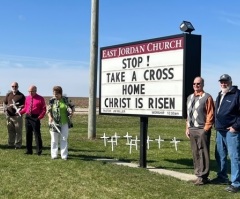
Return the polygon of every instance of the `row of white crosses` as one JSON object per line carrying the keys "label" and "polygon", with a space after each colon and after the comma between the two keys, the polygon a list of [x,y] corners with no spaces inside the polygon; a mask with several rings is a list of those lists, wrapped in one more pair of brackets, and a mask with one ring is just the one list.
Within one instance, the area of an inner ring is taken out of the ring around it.
{"label": "row of white crosses", "polygon": [[[119,137],[115,131],[115,134],[113,136],[109,137],[104,133],[105,134],[101,137],[104,141],[104,146],[107,146],[107,142],[110,142],[112,147],[112,152],[114,149],[114,145],[117,145],[118,143],[118,138],[122,137],[120,135]],[[140,141],[136,135],[135,139],[132,139],[132,136],[129,135],[127,131],[127,134],[124,136],[123,137],[127,139],[127,141],[126,145],[129,145],[130,147],[130,155],[132,151],[132,147],[135,146],[136,150],[138,150],[138,142]],[[177,150],[177,145],[180,141],[175,138],[177,137],[174,137],[170,143],[173,143],[175,147],[176,152]],[[161,140],[160,134],[158,139],[155,139],[156,142],[157,140],[158,146],[159,150],[161,146],[161,142],[165,141],[162,138]],[[149,136],[147,136],[147,147],[149,150],[150,146],[150,142],[155,140],[151,140]],[[108,140],[109,139],[111,140]]]}

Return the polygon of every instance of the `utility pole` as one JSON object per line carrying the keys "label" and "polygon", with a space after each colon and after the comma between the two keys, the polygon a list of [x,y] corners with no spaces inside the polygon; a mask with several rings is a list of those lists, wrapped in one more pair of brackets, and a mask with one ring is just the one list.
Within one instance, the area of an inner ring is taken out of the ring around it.
{"label": "utility pole", "polygon": [[98,26],[99,6],[99,0],[92,0],[91,7],[91,31],[90,52],[90,74],[89,95],[89,100],[88,129],[88,139],[95,139],[96,137],[96,102],[97,82],[97,69],[98,63],[97,65],[98,53]]}

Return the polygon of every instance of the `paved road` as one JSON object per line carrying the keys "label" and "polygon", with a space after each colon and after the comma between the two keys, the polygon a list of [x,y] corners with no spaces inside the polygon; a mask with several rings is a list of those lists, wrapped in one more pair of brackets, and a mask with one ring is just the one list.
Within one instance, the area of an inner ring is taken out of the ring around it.
{"label": "paved road", "polygon": [[[76,109],[75,107],[75,114],[88,114],[88,108],[81,108],[77,107]],[[0,113],[3,113],[3,108],[4,107],[0,106]],[[99,109],[97,107],[96,111],[97,115],[99,113]]]}
{"label": "paved road", "polygon": [[[75,108],[75,113],[78,114],[88,114],[88,108]],[[97,107],[96,111],[97,115],[99,113],[99,109]]]}

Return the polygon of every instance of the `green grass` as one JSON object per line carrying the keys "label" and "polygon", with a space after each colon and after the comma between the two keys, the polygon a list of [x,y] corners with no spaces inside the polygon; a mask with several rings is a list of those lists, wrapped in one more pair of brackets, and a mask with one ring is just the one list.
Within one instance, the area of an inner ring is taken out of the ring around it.
{"label": "green grass", "polygon": [[[10,149],[6,148],[7,140],[7,134],[4,114],[0,116],[0,155],[1,159],[0,164],[1,179],[0,190],[0,198],[92,198],[115,199],[122,198],[143,198],[170,199],[195,198],[239,198],[240,194],[232,194],[224,191],[225,185],[209,185],[197,187],[192,185],[192,183],[179,180],[175,178],[151,172],[143,168],[132,168],[95,160],[101,158],[111,158],[129,162],[139,163],[140,155],[138,150],[133,149],[131,154],[129,154],[129,146],[126,145],[126,139],[120,138],[117,145],[112,152],[110,143],[105,147],[101,138],[104,132],[108,136],[114,135],[115,131],[120,136],[126,135],[126,132],[133,136],[139,135],[140,129],[140,118],[136,117],[97,116],[97,139],[93,140],[88,139],[87,123],[88,121],[87,115],[75,115],[73,121],[75,126],[70,130],[69,143],[69,161],[64,161],[60,159],[55,160],[51,160],[50,155],[50,137],[47,125],[47,117],[42,122],[42,133],[44,149],[42,156],[32,155],[24,155],[25,148],[18,150]],[[159,149],[156,141],[150,143],[150,148],[147,152],[147,165],[191,174],[193,173],[192,158],[189,141],[185,136],[185,120],[149,118],[148,133],[151,139],[157,139],[159,135],[165,140],[161,145],[161,149]],[[215,133],[213,131],[211,141],[211,169],[210,178],[216,177],[216,163],[213,156],[215,141]],[[175,151],[174,145],[169,143],[174,136],[181,141],[178,145],[178,151]],[[25,129],[23,135],[25,146]]]}

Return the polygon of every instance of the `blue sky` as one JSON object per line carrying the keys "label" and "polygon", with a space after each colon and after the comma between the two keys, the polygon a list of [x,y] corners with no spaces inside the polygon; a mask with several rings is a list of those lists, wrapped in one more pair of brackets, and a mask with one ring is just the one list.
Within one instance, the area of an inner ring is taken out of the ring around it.
{"label": "blue sky", "polygon": [[[5,95],[13,81],[17,81],[20,86],[20,91],[27,95],[27,88],[34,83],[38,88],[38,93],[45,96],[51,96],[53,85],[62,85],[64,94],[68,96],[85,97],[89,95],[90,30],[91,14],[91,0],[0,0],[0,95]],[[99,48],[107,46],[173,35],[180,34],[179,25],[184,20],[191,21],[195,28],[194,34],[202,35],[202,76],[205,80],[205,91],[210,93],[215,98],[219,89],[218,79],[222,74],[226,73],[232,76],[233,84],[240,86],[240,36],[240,1],[236,0],[228,1],[204,1],[185,0],[181,1],[175,0],[131,0],[127,1],[119,0],[99,0]]]}

